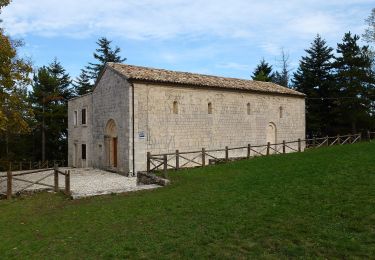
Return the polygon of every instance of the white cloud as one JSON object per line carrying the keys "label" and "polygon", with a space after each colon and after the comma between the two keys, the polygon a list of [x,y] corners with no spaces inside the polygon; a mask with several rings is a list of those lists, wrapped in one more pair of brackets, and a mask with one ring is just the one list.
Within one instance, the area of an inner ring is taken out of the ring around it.
{"label": "white cloud", "polygon": [[[290,52],[293,69],[298,66],[297,60],[318,32],[333,47],[342,38],[344,33],[350,30],[358,35],[363,32],[364,20],[370,13],[375,0],[289,0],[285,1],[275,0],[231,0],[106,0],[13,0],[10,5],[3,10],[1,17],[4,21],[2,25],[10,35],[17,37],[37,36],[54,38],[48,44],[55,41],[62,45],[69,38],[92,39],[101,36],[106,36],[123,45],[128,62],[197,72],[223,74],[229,76],[248,77],[249,72],[253,69],[262,57],[272,64],[276,64],[282,48]],[[56,56],[64,58],[66,54],[61,46],[45,45],[43,50],[36,51],[29,48],[29,52],[37,56],[44,56],[47,61]],[[70,57],[65,59],[67,64],[74,64],[78,62]],[[37,37],[37,42],[44,41]]]}
{"label": "white cloud", "polygon": [[[309,37],[318,33],[330,35],[341,31],[353,25],[353,21],[360,22],[357,18],[364,15],[364,10],[349,13],[348,9],[356,9],[352,6],[373,2],[368,0],[352,1],[329,1],[317,0],[308,2],[295,0],[285,1],[268,0],[262,2],[258,1],[238,0],[229,1],[219,0],[162,0],[158,1],[148,0],[129,0],[125,1],[115,0],[107,0],[104,4],[103,0],[84,0],[80,1],[72,0],[18,0],[12,2],[10,6],[6,7],[2,15],[8,32],[13,35],[33,34],[51,37],[61,35],[71,37],[88,37],[95,34],[109,34],[132,39],[169,39],[177,37],[184,37],[193,38],[205,35],[228,38],[257,39],[261,36],[266,41],[275,37],[282,39],[288,36],[299,37]],[[264,46],[272,52],[272,48]]]}

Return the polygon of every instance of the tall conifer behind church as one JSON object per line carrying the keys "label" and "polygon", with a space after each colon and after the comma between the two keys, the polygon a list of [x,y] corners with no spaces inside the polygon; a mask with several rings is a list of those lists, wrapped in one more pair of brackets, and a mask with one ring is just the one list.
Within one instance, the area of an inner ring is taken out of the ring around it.
{"label": "tall conifer behind church", "polygon": [[86,69],[91,78],[95,82],[99,75],[102,70],[107,62],[113,62],[120,63],[124,62],[127,58],[122,58],[119,54],[122,50],[117,46],[113,48],[111,45],[112,41],[109,41],[107,38],[103,37],[97,41],[98,47],[93,55],[94,57],[98,62],[96,63],[89,63],[89,66],[86,67]]}
{"label": "tall conifer behind church", "polygon": [[81,96],[91,92],[92,90],[93,85],[91,84],[91,80],[90,76],[86,70],[82,69],[81,68],[81,72],[79,76],[75,79],[73,84],[75,92],[75,95]]}
{"label": "tall conifer behind church", "polygon": [[333,73],[332,61],[333,57],[333,49],[327,45],[325,40],[319,35],[317,35],[311,44],[310,48],[306,50],[306,56],[302,57],[298,68],[292,80],[293,86],[296,90],[306,94],[306,118],[307,134],[314,135],[323,135],[335,133],[334,124],[334,115],[333,113],[335,105],[334,97],[337,95]]}
{"label": "tall conifer behind church", "polygon": [[338,55],[335,60],[334,64],[336,71],[337,84],[340,92],[338,122],[342,130],[355,133],[359,131],[370,129],[375,127],[374,103],[375,101],[375,81],[372,69],[372,60],[368,46],[360,47],[358,44],[359,36],[353,35],[349,32],[344,35],[342,43],[337,44],[337,51]]}
{"label": "tall conifer behind church", "polygon": [[33,88],[30,94],[30,98],[32,101],[35,114],[36,126],[33,134],[35,138],[35,142],[37,148],[35,152],[38,159],[46,160],[51,159],[65,159],[67,152],[67,128],[68,124],[67,105],[67,101],[73,97],[73,92],[70,86],[71,80],[69,75],[58,61],[54,60],[48,67],[44,66],[38,69],[37,73],[35,74]]}
{"label": "tall conifer behind church", "polygon": [[274,80],[274,74],[272,71],[272,66],[267,63],[264,59],[262,59],[255,69],[252,76],[252,79],[257,81],[261,81],[270,82]]}
{"label": "tall conifer behind church", "polygon": [[333,49],[327,45],[326,41],[317,34],[309,49],[305,50],[307,55],[301,58],[299,66],[292,80],[293,86],[296,90],[306,94],[306,129],[307,134],[320,136],[335,133],[334,124],[334,116],[332,111],[334,111],[335,103],[331,98],[336,96],[335,82],[334,80],[332,64],[333,54]]}

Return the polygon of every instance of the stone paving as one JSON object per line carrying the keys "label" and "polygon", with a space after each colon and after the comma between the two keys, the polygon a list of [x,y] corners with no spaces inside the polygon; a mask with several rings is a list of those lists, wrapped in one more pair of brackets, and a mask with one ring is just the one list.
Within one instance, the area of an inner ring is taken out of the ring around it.
{"label": "stone paving", "polygon": [[[137,177],[126,177],[118,174],[96,169],[60,168],[61,171],[70,170],[71,178],[71,190],[72,198],[75,199],[93,196],[117,193],[122,193],[134,191],[158,188],[162,186],[154,185],[137,185]],[[40,182],[46,184],[53,185],[54,181],[53,170],[50,171],[42,172],[19,176],[16,178],[32,181],[38,180],[48,175],[51,175]],[[0,194],[6,194],[6,173],[0,171]],[[16,193],[30,184],[21,181],[13,180],[13,193]],[[37,191],[49,188],[47,187],[39,185],[34,185],[26,189],[26,191]],[[65,177],[59,173],[59,187],[63,190],[65,187]],[[14,172],[15,175],[20,172]]]}

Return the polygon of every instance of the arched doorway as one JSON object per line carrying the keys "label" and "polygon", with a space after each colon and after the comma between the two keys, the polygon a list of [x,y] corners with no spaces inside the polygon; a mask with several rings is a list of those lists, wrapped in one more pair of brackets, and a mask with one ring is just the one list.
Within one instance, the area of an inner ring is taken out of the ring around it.
{"label": "arched doorway", "polygon": [[106,162],[108,167],[111,168],[117,168],[117,159],[118,137],[116,124],[114,120],[110,119],[107,123],[105,130],[105,142]]}
{"label": "arched doorway", "polygon": [[274,123],[270,122],[267,127],[266,134],[266,139],[267,143],[270,142],[271,144],[275,144],[276,142],[276,125]]}

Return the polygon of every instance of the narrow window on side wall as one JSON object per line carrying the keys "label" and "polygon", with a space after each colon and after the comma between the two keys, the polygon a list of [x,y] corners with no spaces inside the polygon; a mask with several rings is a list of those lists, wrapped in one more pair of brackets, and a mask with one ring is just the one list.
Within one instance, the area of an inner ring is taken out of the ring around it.
{"label": "narrow window on side wall", "polygon": [[86,160],[86,144],[82,144],[81,149],[82,151],[82,155],[81,153],[82,157],[82,160]]}
{"label": "narrow window on side wall", "polygon": [[210,101],[208,104],[208,114],[212,114],[212,104]]}
{"label": "narrow window on side wall", "polygon": [[174,114],[178,114],[178,103],[179,102],[175,101],[173,103],[173,112]]}
{"label": "narrow window on side wall", "polygon": [[82,120],[82,125],[86,125],[86,109],[82,109],[81,113],[82,111],[82,117],[81,122]]}
{"label": "narrow window on side wall", "polygon": [[282,118],[283,118],[283,108],[281,105],[279,108],[279,117]]}
{"label": "narrow window on side wall", "polygon": [[74,111],[74,126],[77,126],[78,122],[78,112],[76,111]]}

